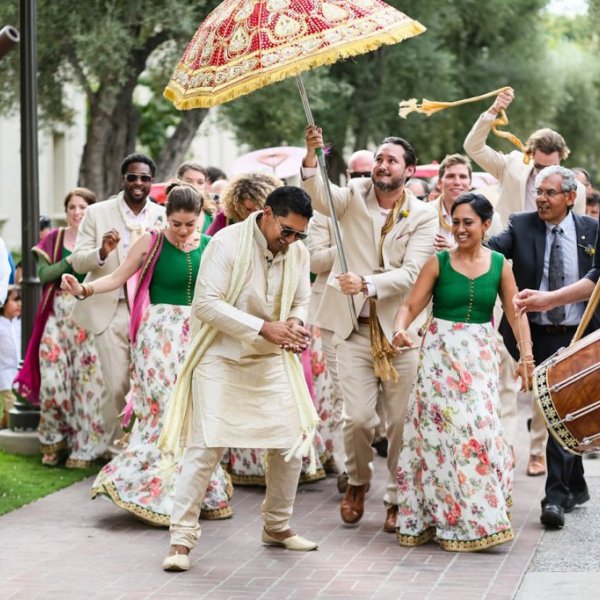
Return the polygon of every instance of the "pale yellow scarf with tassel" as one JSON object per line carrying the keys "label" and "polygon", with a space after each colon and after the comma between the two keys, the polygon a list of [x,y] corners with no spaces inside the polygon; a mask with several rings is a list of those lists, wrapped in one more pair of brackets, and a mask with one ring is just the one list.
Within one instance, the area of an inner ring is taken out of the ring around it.
{"label": "pale yellow scarf with tassel", "polygon": [[[194,370],[219,331],[210,325],[203,323],[193,341],[180,372],[173,392],[165,413],[162,431],[158,441],[158,446],[167,456],[180,457],[182,449],[188,442],[192,419],[192,378]],[[298,438],[291,448],[286,451],[285,458],[309,456],[312,473],[317,469],[313,447],[313,439],[320,419],[313,405],[298,357],[289,351],[283,351],[281,356],[290,385],[290,390],[297,403],[300,427]],[[229,286],[225,298],[226,302],[233,305],[238,297],[251,267],[254,250],[254,226],[257,216],[251,216],[244,221]],[[300,274],[296,265],[295,253],[290,249],[285,260],[280,308],[280,320],[285,321],[290,311],[297,287]]]}
{"label": "pale yellow scarf with tassel", "polygon": [[[397,353],[385,336],[377,317],[376,302],[375,298],[369,297],[369,318],[371,345],[371,350],[374,360],[374,374],[381,379],[385,381],[399,382],[399,375],[392,362]],[[387,215],[386,220],[381,230],[379,246],[379,266],[383,268],[383,247],[386,235],[391,231],[398,219],[406,198],[406,190],[403,194],[399,197],[394,206]]]}
{"label": "pale yellow scarf with tassel", "polygon": [[[405,118],[414,111],[429,116],[439,111],[449,108],[475,102],[492,97],[509,88],[509,86],[505,86],[491,92],[478,96],[451,102],[430,101],[424,98],[419,105],[415,98],[399,102],[399,116]],[[510,132],[498,130],[497,127],[502,126],[506,126],[509,122],[505,111],[503,109],[498,116],[492,123],[492,130],[493,134],[501,138],[507,139],[520,150],[524,153],[524,162],[529,163],[530,157],[526,152],[523,144],[520,139]]]}

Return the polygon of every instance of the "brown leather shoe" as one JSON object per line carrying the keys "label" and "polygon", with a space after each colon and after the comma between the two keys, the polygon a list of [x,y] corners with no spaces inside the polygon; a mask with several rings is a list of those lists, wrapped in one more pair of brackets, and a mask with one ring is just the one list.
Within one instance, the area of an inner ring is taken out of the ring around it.
{"label": "brown leather shoe", "polygon": [[383,529],[385,532],[392,533],[396,532],[396,525],[398,510],[398,505],[390,505],[386,508],[387,512],[385,521]]}
{"label": "brown leather shoe", "polygon": [[526,471],[528,476],[540,476],[546,474],[546,464],[544,456],[536,455],[530,455],[528,466]]}
{"label": "brown leather shoe", "polygon": [[364,504],[367,485],[362,485],[356,486],[348,484],[347,488],[341,503],[340,510],[341,517],[344,522],[348,524],[355,524],[359,522],[363,515],[364,511]]}

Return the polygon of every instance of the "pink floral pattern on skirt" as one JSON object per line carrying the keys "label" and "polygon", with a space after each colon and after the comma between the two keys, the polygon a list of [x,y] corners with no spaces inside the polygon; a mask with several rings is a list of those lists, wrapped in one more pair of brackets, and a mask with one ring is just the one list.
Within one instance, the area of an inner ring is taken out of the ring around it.
{"label": "pink floral pattern on skirt", "polygon": [[75,323],[70,317],[73,306],[77,300],[71,295],[58,290],[53,298],[53,309],[47,320],[39,346],[41,380],[40,393],[40,418],[38,433],[43,452],[55,452],[55,445],[66,445],[70,450],[70,459],[92,461],[105,453],[110,442],[104,428],[100,403],[102,396],[103,383],[99,360],[95,347],[93,335]]}
{"label": "pink floral pattern on skirt", "polygon": [[[126,449],[101,470],[92,487],[92,495],[106,494],[119,506],[154,525],[168,525],[173,505],[176,480],[181,468],[180,461],[172,465],[162,464],[161,454],[156,445],[162,426],[163,415],[179,370],[184,361],[190,343],[189,320],[191,310],[189,306],[158,304],[149,307],[142,320],[132,355],[132,385],[128,402],[132,402],[135,419]],[[228,518],[232,513],[229,502],[232,492],[231,482],[221,466],[217,465],[211,479],[202,506],[202,518]]]}
{"label": "pink floral pattern on skirt", "polygon": [[399,501],[397,528],[399,544],[409,546],[427,541],[435,536],[444,549],[459,550],[479,550],[513,538],[507,509],[510,505],[513,466],[510,448],[505,438],[498,414],[498,359],[495,336],[491,324],[469,324],[433,319],[423,340],[416,383],[410,398],[397,474]]}

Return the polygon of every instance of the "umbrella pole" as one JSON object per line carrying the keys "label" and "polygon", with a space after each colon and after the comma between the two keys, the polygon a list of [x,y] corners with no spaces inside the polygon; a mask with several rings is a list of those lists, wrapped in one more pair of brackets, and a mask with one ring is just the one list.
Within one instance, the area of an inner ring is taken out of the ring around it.
{"label": "umbrella pole", "polygon": [[[343,247],[341,235],[338,222],[327,172],[325,158],[321,148],[317,148],[317,155],[318,163],[322,179],[325,187],[327,200],[329,207],[338,256],[339,256],[342,273],[348,272],[347,263]],[[306,118],[309,125],[315,125],[314,120],[304,84],[301,75],[297,74],[296,80]],[[347,297],[354,329],[355,331],[359,330],[357,317],[352,296],[348,295]]]}

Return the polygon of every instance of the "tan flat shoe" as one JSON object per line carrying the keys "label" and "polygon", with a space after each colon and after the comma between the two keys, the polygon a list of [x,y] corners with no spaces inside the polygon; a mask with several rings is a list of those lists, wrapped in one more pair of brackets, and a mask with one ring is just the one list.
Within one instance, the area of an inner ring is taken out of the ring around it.
{"label": "tan flat shoe", "polygon": [[162,565],[163,570],[168,571],[178,572],[185,571],[189,570],[190,566],[189,554],[184,554],[174,553],[176,554],[169,555],[163,560]]}
{"label": "tan flat shoe", "polygon": [[526,473],[527,472],[527,476],[540,476],[546,474],[546,464],[544,456],[536,455],[530,455]]}
{"label": "tan flat shoe", "polygon": [[290,536],[282,540],[278,540],[272,537],[263,529],[262,534],[262,543],[266,545],[283,547],[288,550],[297,551],[311,551],[318,548],[318,544],[297,535]]}

